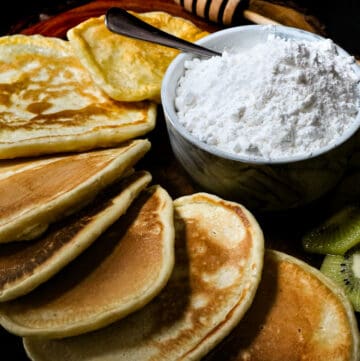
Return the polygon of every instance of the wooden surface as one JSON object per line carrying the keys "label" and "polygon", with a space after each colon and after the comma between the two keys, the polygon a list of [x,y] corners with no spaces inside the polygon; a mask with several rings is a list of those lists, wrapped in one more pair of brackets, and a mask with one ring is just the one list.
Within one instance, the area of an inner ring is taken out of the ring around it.
{"label": "wooden surface", "polygon": [[122,7],[128,9],[138,12],[144,12],[157,10],[161,10],[177,16],[192,20],[197,25],[205,30],[212,31],[219,29],[220,27],[214,24],[210,24],[203,19],[194,16],[172,1],[156,0],[152,1],[126,0],[99,0],[74,8],[42,22],[40,22],[22,31],[25,34],[29,34],[40,33],[47,36],[53,36],[65,38],[67,30],[80,22],[85,20],[90,17],[98,16],[105,13],[108,8],[114,6]]}
{"label": "wooden surface", "polygon": [[[60,13],[56,15],[44,16],[45,20],[33,23],[29,25],[25,22],[20,22],[9,33],[40,34],[65,38],[67,30],[89,17],[102,15],[110,6],[117,6],[139,12],[158,10],[162,10],[174,15],[183,17],[192,21],[200,27],[211,32],[220,29],[220,25],[210,23],[201,18],[194,16],[171,0],[116,0],[102,0],[91,2]],[[276,214],[255,214],[264,232],[267,247],[277,249],[296,256],[317,267],[321,259],[316,256],[306,254],[302,251],[300,240],[305,230],[316,224],[333,210],[332,203],[333,195],[330,194],[315,203],[304,208]],[[173,156],[168,139],[164,120],[160,105],[156,129],[148,135],[152,145],[152,149],[138,165],[138,169],[147,169],[153,174],[153,183],[158,183],[168,190],[173,198],[199,190],[189,179]],[[22,361],[28,360],[22,348],[21,339],[12,335],[0,329],[0,342],[2,349],[0,360],[5,361]],[[21,24],[26,24],[26,27],[21,27]],[[249,20],[243,19],[244,23]],[[4,349],[9,350],[6,354]]]}

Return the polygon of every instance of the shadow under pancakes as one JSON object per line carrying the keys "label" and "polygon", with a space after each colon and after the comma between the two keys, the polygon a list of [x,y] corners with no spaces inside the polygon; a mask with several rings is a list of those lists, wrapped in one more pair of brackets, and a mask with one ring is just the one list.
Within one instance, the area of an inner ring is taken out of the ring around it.
{"label": "shadow under pancakes", "polygon": [[[190,277],[190,268],[189,253],[186,241],[186,224],[183,219],[179,216],[176,210],[174,210],[174,216],[176,232],[175,245],[175,265],[169,281],[165,287],[155,299],[154,302],[158,303],[161,307],[161,312],[155,313],[155,318],[151,332],[153,334],[159,332],[172,326],[177,322],[181,322],[182,319],[186,319],[186,315],[190,307],[191,290]],[[166,351],[166,341],[161,342],[161,349]],[[168,347],[170,352],[172,342],[170,338]]]}
{"label": "shadow under pancakes", "polygon": [[[129,209],[125,216],[121,216],[118,220],[87,249],[73,261],[45,283],[37,288],[34,292],[28,294],[26,302],[33,307],[40,307],[55,300],[75,287],[88,277],[103,263],[105,259],[109,257],[118,246],[128,229],[138,216],[142,208],[151,195],[147,193],[142,193],[134,202]],[[112,188],[111,194],[114,188]]]}
{"label": "shadow under pancakes", "polygon": [[148,169],[151,173],[153,178],[153,182],[160,184],[166,189],[173,199],[196,192],[199,188],[194,183],[188,175],[185,170],[174,156],[168,135],[163,110],[160,104],[157,108],[157,116],[156,127],[147,136],[152,145],[150,152],[146,153],[144,157],[138,162],[140,169]]}
{"label": "shadow under pancakes", "polygon": [[273,259],[266,256],[261,281],[252,304],[250,308],[231,333],[212,351],[201,360],[206,361],[233,361],[242,360],[239,356],[241,352],[247,350],[260,334],[263,329],[272,307],[276,300],[278,289],[278,271],[279,264]]}

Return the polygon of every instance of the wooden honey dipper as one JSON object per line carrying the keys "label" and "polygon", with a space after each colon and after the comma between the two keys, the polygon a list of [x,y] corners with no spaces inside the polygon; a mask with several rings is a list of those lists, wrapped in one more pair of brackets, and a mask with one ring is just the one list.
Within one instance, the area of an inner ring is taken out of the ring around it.
{"label": "wooden honey dipper", "polygon": [[238,24],[244,19],[254,23],[263,25],[270,24],[279,24],[298,28],[325,36],[324,28],[316,18],[307,15],[297,10],[285,5],[276,4],[265,0],[173,0],[177,3],[182,6],[188,11],[213,22],[225,25],[234,25]]}

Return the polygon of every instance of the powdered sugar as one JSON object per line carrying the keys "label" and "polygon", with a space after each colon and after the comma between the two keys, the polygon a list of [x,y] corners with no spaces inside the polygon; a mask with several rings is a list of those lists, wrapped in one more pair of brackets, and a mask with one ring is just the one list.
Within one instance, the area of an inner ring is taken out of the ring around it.
{"label": "powdered sugar", "polygon": [[269,34],[268,40],[249,49],[238,51],[224,51],[223,56],[206,59],[194,59],[185,63],[186,72],[179,82],[175,102],[180,123],[198,139],[227,152],[265,159],[275,159],[288,156],[308,154],[336,140],[353,121],[359,109],[359,78],[350,65],[355,61],[352,57],[338,54],[335,44],[330,39],[313,42],[307,41],[286,40]]}

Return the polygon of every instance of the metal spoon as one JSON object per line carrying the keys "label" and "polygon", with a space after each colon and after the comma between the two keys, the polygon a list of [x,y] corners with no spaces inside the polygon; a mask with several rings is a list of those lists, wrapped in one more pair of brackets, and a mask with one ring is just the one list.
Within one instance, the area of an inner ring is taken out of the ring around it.
{"label": "metal spoon", "polygon": [[212,50],[186,41],[180,38],[176,37],[148,24],[147,23],[132,15],[125,10],[117,7],[112,7],[106,12],[105,19],[105,24],[110,31],[126,36],[159,44],[174,48],[201,56],[211,57],[212,56],[221,56],[221,53]]}

